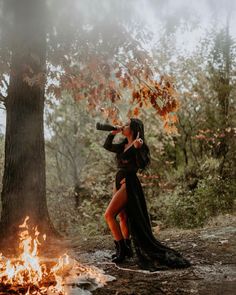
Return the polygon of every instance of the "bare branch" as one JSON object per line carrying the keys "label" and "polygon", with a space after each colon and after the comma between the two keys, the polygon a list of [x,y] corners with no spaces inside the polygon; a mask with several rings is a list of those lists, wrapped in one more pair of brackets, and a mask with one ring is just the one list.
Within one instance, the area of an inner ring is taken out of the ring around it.
{"label": "bare branch", "polygon": [[[125,64],[120,60],[118,60],[119,63],[123,65],[124,69],[125,67],[126,69],[130,75],[131,76],[137,79],[140,84],[142,83],[146,85],[146,87],[150,89],[151,91],[155,91],[156,90],[152,87],[145,81],[138,76],[138,75],[131,73],[130,69],[128,68],[126,64]],[[136,63],[137,65],[137,62]]]}
{"label": "bare branch", "polygon": [[64,153],[60,150],[56,148],[56,147],[49,143],[46,143],[46,145],[48,148],[57,152],[67,159],[70,163],[72,162],[70,157],[67,157],[69,156],[65,153]]}
{"label": "bare branch", "polygon": [[4,75],[3,74],[1,78],[6,88],[7,90],[9,86],[9,84]]}
{"label": "bare branch", "polygon": [[1,102],[5,103],[6,97],[1,94],[0,95],[0,102]]}
{"label": "bare branch", "polygon": [[7,109],[5,107],[6,97],[4,97],[1,93],[0,96],[0,109],[1,109],[5,111]]}

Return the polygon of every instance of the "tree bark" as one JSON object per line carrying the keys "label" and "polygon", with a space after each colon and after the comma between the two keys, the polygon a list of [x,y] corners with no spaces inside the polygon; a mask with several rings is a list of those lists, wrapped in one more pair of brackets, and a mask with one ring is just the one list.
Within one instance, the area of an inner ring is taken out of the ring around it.
{"label": "tree bark", "polygon": [[3,186],[1,195],[2,201],[2,212],[0,224],[0,233],[1,237],[15,236],[19,224],[22,223],[25,217],[29,215],[31,223],[39,226],[40,231],[47,232],[55,232],[51,224],[48,212],[46,200],[45,157],[44,128],[43,124],[44,104],[44,95],[46,68],[46,44],[45,21],[45,0],[35,1],[29,0],[17,1],[15,0],[11,2],[11,10],[13,17],[14,23],[11,48],[12,54],[10,80],[8,95],[6,102],[6,111],[7,115],[6,124],[5,149],[5,159],[3,181]]}

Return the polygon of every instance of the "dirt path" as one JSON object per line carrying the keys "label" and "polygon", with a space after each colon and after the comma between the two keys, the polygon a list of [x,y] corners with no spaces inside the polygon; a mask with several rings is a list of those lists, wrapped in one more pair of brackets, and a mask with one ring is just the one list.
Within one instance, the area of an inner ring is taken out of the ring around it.
{"label": "dirt path", "polygon": [[76,258],[82,262],[95,265],[103,269],[105,273],[116,277],[115,281],[109,283],[103,288],[93,291],[93,295],[135,295],[182,294],[225,295],[232,295],[236,294],[236,228],[233,224],[228,226],[209,228],[194,231],[185,231],[165,230],[158,235],[159,239],[168,245],[180,251],[187,258],[192,262],[193,266],[187,269],[181,270],[170,270],[151,273],[139,270],[134,259],[124,263],[118,267],[114,264],[110,263],[109,257],[113,251],[113,243],[110,236],[94,237],[82,242],[75,239],[72,241],[73,251]]}

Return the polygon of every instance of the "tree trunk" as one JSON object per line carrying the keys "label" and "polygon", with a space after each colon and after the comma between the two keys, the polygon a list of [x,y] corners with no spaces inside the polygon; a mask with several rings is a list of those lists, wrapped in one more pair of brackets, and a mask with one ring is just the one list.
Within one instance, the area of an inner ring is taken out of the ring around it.
{"label": "tree trunk", "polygon": [[14,17],[13,40],[11,47],[12,54],[10,80],[8,95],[6,103],[7,118],[6,123],[5,152],[5,159],[2,194],[2,213],[0,225],[0,233],[1,237],[15,236],[19,224],[23,222],[24,218],[28,215],[32,223],[39,226],[40,231],[48,232],[53,230],[49,217],[46,200],[45,157],[43,117],[44,109],[44,96],[46,65],[46,35],[44,26],[45,22],[45,0],[35,1],[30,0],[16,1],[11,2],[11,11]]}

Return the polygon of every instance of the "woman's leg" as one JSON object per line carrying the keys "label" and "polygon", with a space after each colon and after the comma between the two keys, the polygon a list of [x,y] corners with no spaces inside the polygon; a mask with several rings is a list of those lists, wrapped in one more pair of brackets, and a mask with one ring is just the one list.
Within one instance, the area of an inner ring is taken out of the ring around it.
{"label": "woman's leg", "polygon": [[[129,230],[127,224],[127,214],[125,210],[125,209],[121,211],[118,216],[119,216],[119,219],[121,231],[124,239],[129,239]],[[121,186],[124,182],[125,184],[125,178],[123,178],[120,182]],[[113,188],[116,189],[116,187]]]}
{"label": "woman's leg", "polygon": [[118,216],[119,216],[119,219],[121,231],[124,239],[129,239],[129,230],[127,224],[127,214],[125,210],[125,209],[121,211]]}
{"label": "woman's leg", "polygon": [[127,202],[127,198],[126,187],[125,183],[123,183],[120,188],[114,195],[111,201],[106,210],[105,214],[105,218],[115,240],[118,241],[124,238],[122,234],[121,229],[116,219],[116,217],[124,208]]}

